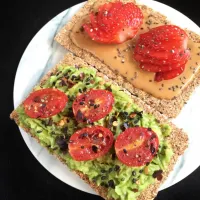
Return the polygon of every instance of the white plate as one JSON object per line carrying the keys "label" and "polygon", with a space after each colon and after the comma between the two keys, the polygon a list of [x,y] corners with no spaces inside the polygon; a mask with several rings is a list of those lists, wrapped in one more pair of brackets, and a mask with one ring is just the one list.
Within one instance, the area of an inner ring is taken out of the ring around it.
{"label": "white plate", "polygon": [[[61,46],[56,43],[53,39],[60,28],[69,21],[74,14],[82,7],[84,3],[82,3],[66,10],[58,15],[45,25],[34,37],[26,49],[20,61],[16,75],[14,89],[14,106],[17,107],[43,75],[61,59],[66,52]],[[160,190],[168,187],[178,182],[183,179],[195,170],[200,164],[200,159],[196,159],[199,157],[200,147],[199,143],[200,139],[200,134],[199,118],[200,108],[199,104],[200,98],[200,87],[194,93],[188,104],[183,109],[181,113],[174,121],[176,125],[184,129],[188,132],[190,141],[189,147],[185,154],[181,157],[176,165],[174,170],[170,175],[167,181],[162,186]],[[29,149],[40,163],[51,173],[59,179],[68,184],[80,190],[93,194],[95,194],[94,191],[67,168],[45,150],[33,139],[27,135],[24,131],[20,129],[22,135]],[[141,0],[140,2],[149,6],[158,11],[162,11],[172,22],[184,28],[188,28],[200,34],[200,28],[188,18],[174,9],[158,2],[149,0]]]}

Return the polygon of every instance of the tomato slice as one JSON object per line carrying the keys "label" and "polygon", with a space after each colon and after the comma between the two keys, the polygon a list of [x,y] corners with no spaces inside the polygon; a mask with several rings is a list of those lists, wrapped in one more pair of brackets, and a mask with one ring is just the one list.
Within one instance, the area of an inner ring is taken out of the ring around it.
{"label": "tomato slice", "polygon": [[103,118],[108,114],[111,112],[114,102],[114,98],[112,93],[106,90],[93,90],[93,89],[77,97],[73,103],[73,112],[78,122],[94,122],[99,120]]}
{"label": "tomato slice", "polygon": [[81,161],[93,160],[97,158],[102,156],[108,152],[112,146],[114,140],[113,133],[108,129],[104,127],[100,126],[94,126],[90,128],[84,128],[80,130],[79,130],[72,135],[69,141],[69,145],[68,146],[70,155],[71,155],[74,160]]}
{"label": "tomato slice", "polygon": [[142,166],[146,164],[151,161],[156,154],[158,150],[159,145],[159,141],[157,136],[155,132],[154,133],[151,129],[140,127],[136,127],[132,128],[128,128],[118,136],[115,143],[115,148],[116,154],[119,160],[123,163],[128,166],[133,166],[137,167]]}
{"label": "tomato slice", "polygon": [[65,107],[68,100],[68,98],[65,93],[57,89],[47,88],[48,89],[43,89],[32,92],[29,96],[24,102],[25,113],[30,117],[33,118],[47,118],[57,114],[62,111]]}
{"label": "tomato slice", "polygon": [[160,82],[160,81],[172,79],[178,76],[183,73],[184,69],[185,69],[185,65],[180,66],[178,69],[176,69],[171,71],[165,72],[157,72],[155,76],[155,81]]}

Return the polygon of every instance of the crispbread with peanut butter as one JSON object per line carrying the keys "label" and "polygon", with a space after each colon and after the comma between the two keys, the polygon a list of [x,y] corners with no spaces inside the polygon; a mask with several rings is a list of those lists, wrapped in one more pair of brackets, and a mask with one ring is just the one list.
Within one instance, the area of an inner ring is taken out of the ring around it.
{"label": "crispbread with peanut butter", "polygon": [[[62,28],[55,38],[55,40],[76,55],[82,58],[89,64],[93,66],[101,72],[105,74],[121,86],[125,88],[134,95],[137,96],[149,105],[169,117],[176,117],[180,112],[185,103],[188,101],[190,96],[194,90],[200,83],[199,68],[200,57],[198,55],[198,45],[200,45],[200,37],[196,34],[186,29],[189,37],[189,45],[194,46],[194,50],[192,53],[192,58],[187,64],[187,70],[185,70],[185,74],[170,81],[163,81],[159,84],[152,82],[152,74],[146,79],[136,79],[141,70],[137,69],[137,72],[132,71],[131,62],[135,63],[132,58],[131,52],[126,53],[126,50],[130,49],[130,42],[122,44],[120,48],[114,47],[116,50],[114,55],[113,48],[108,45],[102,48],[103,45],[97,44],[91,47],[94,43],[93,41],[86,38],[83,39],[78,32],[82,31],[77,29],[84,19],[84,18],[93,8],[96,4],[96,0],[89,0],[79,12],[73,17],[71,21]],[[165,16],[143,5],[139,5],[145,17],[146,15],[144,24],[140,33],[144,32],[150,28],[158,26],[160,24],[169,24]],[[123,2],[133,2],[133,0],[123,0]],[[128,61],[124,63],[123,54]],[[98,4],[107,1],[98,1]],[[80,47],[80,40],[83,47]],[[125,72],[125,66],[127,67]]]}
{"label": "crispbread with peanut butter", "polygon": [[[157,180],[155,176],[155,181],[151,184],[144,190],[140,194],[137,198],[137,200],[148,200],[153,199],[156,195],[159,187],[166,179],[171,171],[172,171],[175,164],[179,156],[183,154],[185,149],[187,148],[188,142],[188,138],[186,134],[166,119],[168,118],[161,114],[153,108],[149,106],[139,98],[133,96],[125,89],[122,90],[129,95],[132,99],[134,103],[138,105],[143,111],[152,115],[156,118],[157,123],[162,124],[167,123],[171,128],[171,134],[165,137],[166,141],[168,141],[174,153],[173,154],[167,166],[162,174],[162,179]],[[59,66],[75,66],[76,69],[83,66],[93,69],[93,66],[89,66],[86,62],[79,58],[74,56],[71,54],[67,54],[63,60],[55,67],[43,78],[39,84],[42,87],[50,77],[58,76]],[[109,200],[114,199],[108,197],[109,192],[107,187],[98,185],[101,183],[96,183],[89,179],[88,175],[76,169],[77,170],[72,170],[80,176],[80,178],[87,182],[96,192],[104,198]],[[39,142],[41,139],[39,135],[41,131],[36,134],[34,133],[34,129],[35,125],[33,124],[32,128],[28,128],[28,127],[22,124],[21,117],[21,113],[18,114],[17,110],[15,110],[11,113],[10,117],[15,120],[16,123]],[[51,149],[51,145],[45,145],[48,150],[52,153],[65,164],[68,164],[66,160],[64,159],[63,155],[57,153],[56,149]],[[106,82],[110,82],[115,85],[117,84],[111,81],[103,73],[97,72],[97,76],[102,78]],[[38,127],[35,129],[41,128],[38,122]],[[82,169],[79,165],[80,170]],[[45,144],[42,142],[43,146]],[[66,152],[63,154],[66,155]],[[139,182],[136,184],[140,184]]]}

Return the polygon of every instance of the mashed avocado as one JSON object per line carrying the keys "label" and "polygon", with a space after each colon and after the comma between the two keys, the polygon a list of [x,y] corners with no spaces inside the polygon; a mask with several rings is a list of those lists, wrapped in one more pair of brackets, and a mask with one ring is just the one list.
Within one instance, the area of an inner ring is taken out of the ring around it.
{"label": "mashed avocado", "polygon": [[[53,75],[43,84],[35,87],[35,91],[42,88],[56,88],[66,93],[69,99],[66,107],[62,113],[47,119],[33,119],[28,117],[24,111],[23,106],[19,106],[17,109],[19,116],[19,125],[24,127],[31,128],[31,133],[39,139],[42,145],[48,148],[50,152],[57,154],[65,160],[70,169],[80,171],[88,176],[90,180],[101,186],[108,188],[108,197],[111,198],[125,200],[133,200],[148,186],[156,180],[154,179],[162,180],[162,173],[167,167],[173,154],[172,148],[171,148],[166,139],[169,135],[171,131],[170,125],[161,124],[151,115],[143,112],[138,106],[134,104],[133,100],[117,86],[111,84],[96,76],[96,70],[84,67],[80,68],[76,68],[68,66],[60,66],[57,72]],[[140,167],[129,167],[121,163],[117,158],[112,148],[105,156],[92,161],[83,161],[79,162],[72,159],[67,151],[67,144],[71,135],[77,130],[87,126],[96,125],[98,124],[107,127],[112,131],[115,137],[127,128],[129,127],[140,126],[150,128],[155,132],[156,132],[159,138],[159,151],[156,157],[148,165]],[[92,88],[97,89],[105,89],[113,92],[115,103],[111,112],[104,118],[92,124],[77,123],[73,115],[72,108],[72,103],[78,93],[82,93]],[[112,121],[117,121],[114,126]],[[135,113],[135,116],[131,116],[131,113]]]}

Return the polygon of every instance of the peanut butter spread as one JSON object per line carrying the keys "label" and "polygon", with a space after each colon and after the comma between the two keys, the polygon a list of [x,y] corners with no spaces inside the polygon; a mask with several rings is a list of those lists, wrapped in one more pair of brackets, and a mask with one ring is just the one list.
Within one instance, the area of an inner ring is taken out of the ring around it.
{"label": "peanut butter spread", "polygon": [[165,24],[157,21],[156,18],[151,18],[151,16],[143,12],[144,17],[143,24],[140,29],[135,38],[124,43],[115,45],[111,44],[101,44],[94,41],[89,37],[82,27],[83,24],[89,21],[89,15],[85,16],[82,20],[75,24],[70,35],[70,37],[73,43],[80,48],[85,50],[91,53],[106,64],[112,70],[120,74],[124,77],[135,87],[141,89],[157,98],[166,99],[171,99],[179,95],[182,91],[194,77],[194,74],[198,71],[200,64],[200,44],[193,42],[190,38],[188,41],[188,48],[191,52],[191,58],[187,63],[184,72],[179,76],[170,80],[167,80],[159,82],[155,82],[154,79],[155,73],[145,71],[139,68],[139,63],[133,59],[133,52],[135,43],[137,39],[140,34],[146,32],[150,29]]}

